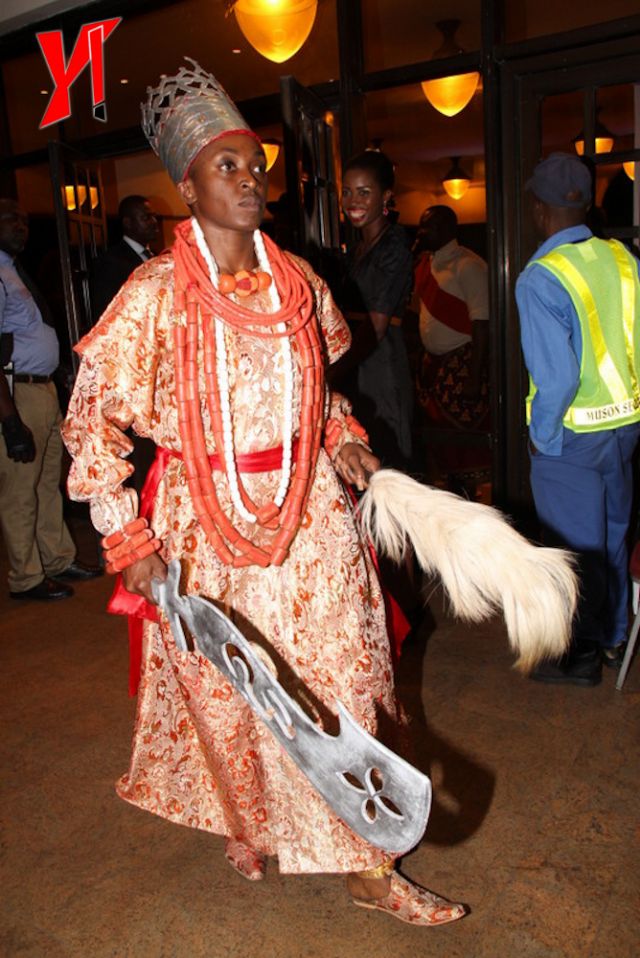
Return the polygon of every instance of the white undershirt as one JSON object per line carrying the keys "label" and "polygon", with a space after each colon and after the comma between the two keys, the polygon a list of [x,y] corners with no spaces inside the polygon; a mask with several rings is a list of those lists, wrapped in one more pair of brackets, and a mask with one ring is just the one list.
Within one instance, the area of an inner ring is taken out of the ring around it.
{"label": "white undershirt", "polygon": [[146,250],[145,246],[137,241],[126,235],[123,235],[123,239],[133,250],[140,257],[141,261],[145,262],[148,258],[144,255],[143,255]]}

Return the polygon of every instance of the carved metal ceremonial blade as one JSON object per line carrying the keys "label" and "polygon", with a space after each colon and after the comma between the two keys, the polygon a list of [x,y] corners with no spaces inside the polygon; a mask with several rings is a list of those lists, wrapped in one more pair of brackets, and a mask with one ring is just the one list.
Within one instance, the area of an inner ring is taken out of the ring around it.
{"label": "carved metal ceremonial blade", "polygon": [[355,832],[371,844],[396,854],[404,853],[416,845],[424,833],[431,805],[431,786],[428,778],[365,731],[341,703],[337,702],[340,730],[337,736],[326,733],[312,721],[282,687],[232,622],[214,605],[199,596],[179,595],[180,563],[176,559],[169,564],[167,581],[153,580],[154,597],[169,620],[176,644],[181,651],[188,651],[181,619],[197,641],[198,650],[212,662],[245,699],[336,814]]}

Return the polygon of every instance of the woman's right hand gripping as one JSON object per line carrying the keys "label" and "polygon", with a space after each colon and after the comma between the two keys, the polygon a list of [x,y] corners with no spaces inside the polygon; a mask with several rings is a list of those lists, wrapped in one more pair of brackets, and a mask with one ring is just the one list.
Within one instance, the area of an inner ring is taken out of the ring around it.
{"label": "woman's right hand gripping", "polygon": [[143,596],[151,604],[156,604],[151,588],[152,580],[157,578],[163,581],[167,578],[167,566],[157,553],[152,554],[140,560],[123,570],[122,578],[125,589],[129,592]]}

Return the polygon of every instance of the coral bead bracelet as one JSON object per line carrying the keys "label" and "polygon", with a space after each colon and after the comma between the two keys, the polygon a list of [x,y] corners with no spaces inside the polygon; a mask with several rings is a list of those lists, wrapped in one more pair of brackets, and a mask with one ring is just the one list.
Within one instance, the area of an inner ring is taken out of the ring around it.
{"label": "coral bead bracelet", "polygon": [[160,540],[155,538],[148,522],[145,518],[140,517],[126,524],[124,528],[102,539],[103,555],[105,560],[107,573],[114,574],[122,571],[136,562],[159,550],[161,546]]}

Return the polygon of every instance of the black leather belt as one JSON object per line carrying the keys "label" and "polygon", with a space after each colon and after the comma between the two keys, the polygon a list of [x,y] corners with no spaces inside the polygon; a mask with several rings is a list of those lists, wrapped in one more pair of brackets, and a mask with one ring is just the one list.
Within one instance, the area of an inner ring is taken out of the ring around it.
{"label": "black leather belt", "polygon": [[13,381],[19,383],[44,384],[52,381],[52,375],[42,375],[18,373],[13,375]]}

